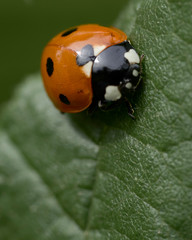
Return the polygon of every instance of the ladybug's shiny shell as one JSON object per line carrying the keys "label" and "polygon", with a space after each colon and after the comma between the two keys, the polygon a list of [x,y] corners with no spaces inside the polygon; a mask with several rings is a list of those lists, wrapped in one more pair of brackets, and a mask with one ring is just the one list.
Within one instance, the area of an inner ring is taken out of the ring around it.
{"label": "ladybug's shiny shell", "polygon": [[93,93],[91,79],[91,71],[93,62],[89,62],[84,65],[80,66],[77,63],[77,56],[85,46],[92,46],[94,52],[92,57],[96,56],[102,51],[108,47],[125,41],[127,38],[126,34],[119,30],[114,28],[109,28],[91,24],[89,25],[83,25],[70,29],[59,34],[50,41],[44,50],[41,63],[41,70],[44,83],[47,93],[57,108],[63,112],[79,112],[87,108],[92,103]]}
{"label": "ladybug's shiny shell", "polygon": [[122,99],[127,99],[129,93],[136,88],[140,80],[140,58],[128,40],[126,34],[118,29],[105,27],[93,24],[76,26],[59,34],[51,40],[45,48],[42,56],[41,69],[44,85],[49,96],[56,107],[62,112],[66,112],[73,113],[82,111],[87,108],[94,108],[98,107],[107,109],[119,102]]}

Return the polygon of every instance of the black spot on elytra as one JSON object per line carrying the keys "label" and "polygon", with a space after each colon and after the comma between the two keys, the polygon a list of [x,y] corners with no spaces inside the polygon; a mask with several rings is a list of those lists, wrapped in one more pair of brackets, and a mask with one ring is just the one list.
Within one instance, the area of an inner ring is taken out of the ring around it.
{"label": "black spot on elytra", "polygon": [[47,58],[46,68],[47,70],[48,75],[51,76],[54,70],[54,66],[53,62],[51,58]]}
{"label": "black spot on elytra", "polygon": [[61,102],[67,105],[70,105],[70,103],[68,99],[65,95],[61,94],[59,96]]}
{"label": "black spot on elytra", "polygon": [[83,47],[78,55],[77,54],[76,61],[79,66],[83,66],[84,65],[90,61],[94,61],[96,57],[94,55],[94,51],[92,45],[88,44],[87,45]]}
{"label": "black spot on elytra", "polygon": [[73,28],[69,30],[68,30],[61,35],[63,37],[67,36],[76,31],[77,29],[78,28]]}

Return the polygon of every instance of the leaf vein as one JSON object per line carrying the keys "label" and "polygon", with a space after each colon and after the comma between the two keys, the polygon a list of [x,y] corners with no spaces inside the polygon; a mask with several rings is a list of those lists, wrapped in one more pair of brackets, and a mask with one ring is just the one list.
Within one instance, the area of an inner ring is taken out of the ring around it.
{"label": "leaf vein", "polygon": [[8,135],[7,133],[7,137],[8,136],[10,141],[16,148],[29,168],[30,169],[35,172],[41,181],[43,185],[47,188],[48,191],[55,201],[60,209],[62,210],[63,214],[67,216],[70,220],[74,222],[77,227],[82,230],[81,226],[78,223],[70,214],[67,210],[63,205],[61,202],[54,193],[53,189],[51,187],[47,182],[45,178],[41,175],[41,173],[32,163],[28,156],[26,155],[17,142],[10,134]]}
{"label": "leaf vein", "polygon": [[149,203],[138,195],[135,191],[131,190],[125,182],[121,179],[115,175],[111,173],[106,171],[106,170],[104,171],[102,170],[103,173],[106,173],[112,177],[116,179],[127,188],[130,192],[134,194],[136,198],[142,202],[143,202],[143,204],[152,209],[157,213],[158,213],[159,219],[161,219],[162,222],[167,225],[170,229],[175,231],[176,233],[180,235],[179,231],[164,219],[161,215],[162,212],[151,204],[152,203]]}

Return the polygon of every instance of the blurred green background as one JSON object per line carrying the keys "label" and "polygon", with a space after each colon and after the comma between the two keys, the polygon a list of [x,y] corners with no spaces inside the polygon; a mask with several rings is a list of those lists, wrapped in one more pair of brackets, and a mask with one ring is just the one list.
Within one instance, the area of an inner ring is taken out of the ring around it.
{"label": "blurred green background", "polygon": [[128,0],[109,1],[99,0],[95,1],[85,0],[78,0],[74,1],[70,0],[0,0],[0,17],[1,31],[0,44],[1,48],[0,69],[1,82],[0,93],[0,105],[11,97],[13,91],[18,82],[22,81],[26,75],[39,71],[41,54],[44,46],[52,37],[61,31],[69,27],[76,25],[88,23],[98,23],[102,25],[111,25],[117,17],[119,13],[124,7]]}

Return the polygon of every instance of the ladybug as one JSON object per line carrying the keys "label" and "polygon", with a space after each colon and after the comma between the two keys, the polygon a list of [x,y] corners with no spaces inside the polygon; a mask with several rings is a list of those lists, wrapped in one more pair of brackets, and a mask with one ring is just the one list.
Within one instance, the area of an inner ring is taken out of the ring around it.
{"label": "ladybug", "polygon": [[62,112],[74,113],[83,111],[88,108],[90,112],[98,108],[105,110],[110,109],[124,101],[127,105],[129,115],[133,117],[133,110],[128,100],[131,93],[135,90],[139,83],[141,78],[141,59],[127,38],[126,34],[120,30],[112,27],[106,27],[94,24],[82,25],[67,30],[59,34],[50,41],[45,48],[42,55],[41,65],[41,69],[44,85],[48,95],[56,107]]}

